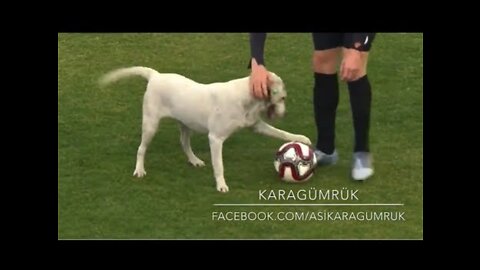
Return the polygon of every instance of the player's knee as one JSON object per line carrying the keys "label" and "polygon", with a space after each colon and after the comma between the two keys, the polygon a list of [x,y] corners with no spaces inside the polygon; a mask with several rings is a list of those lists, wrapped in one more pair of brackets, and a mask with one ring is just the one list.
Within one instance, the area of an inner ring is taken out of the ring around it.
{"label": "player's knee", "polygon": [[362,78],[367,75],[366,71],[366,68],[361,68],[352,78],[350,81],[353,82],[358,80]]}
{"label": "player's knee", "polygon": [[336,72],[336,70],[337,58],[335,54],[318,52],[315,52],[313,56],[313,66],[314,72],[319,73],[328,74],[332,74]]}

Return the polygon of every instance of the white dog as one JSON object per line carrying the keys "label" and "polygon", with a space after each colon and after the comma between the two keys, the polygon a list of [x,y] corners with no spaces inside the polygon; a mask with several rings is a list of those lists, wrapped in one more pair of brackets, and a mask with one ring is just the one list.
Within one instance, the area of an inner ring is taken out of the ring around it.
{"label": "white dog", "polygon": [[180,121],[180,139],[183,150],[187,156],[190,163],[196,166],[202,166],[206,164],[194,154],[190,145],[190,138],[191,130],[208,134],[212,162],[216,183],[217,190],[221,192],[228,192],[229,189],[224,178],[222,151],[223,142],[237,129],[251,126],[256,132],[287,141],[298,141],[310,145],[311,141],[303,135],[292,134],[275,128],[262,121],[260,117],[261,113],[265,111],[269,118],[282,117],[285,112],[285,103],[286,93],[282,79],[272,72],[268,86],[270,95],[269,100],[260,100],[253,97],[250,92],[249,85],[249,77],[219,83],[201,84],[178,74],[160,73],[150,68],[144,67],[130,67],[112,71],[104,76],[100,82],[105,85],[127,76],[138,75],[147,79],[148,83],[144,97],[143,107],[142,139],[137,154],[136,167],[133,176],[142,177],[146,174],[144,167],[144,161],[146,150],[156,131],[161,118],[170,117]]}

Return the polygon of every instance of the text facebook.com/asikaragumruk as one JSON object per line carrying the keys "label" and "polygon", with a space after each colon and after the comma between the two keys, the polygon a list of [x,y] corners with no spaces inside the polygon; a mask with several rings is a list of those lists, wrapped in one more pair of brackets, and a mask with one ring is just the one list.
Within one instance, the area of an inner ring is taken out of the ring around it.
{"label": "text facebook.com/asikaragumruk", "polygon": [[280,211],[276,212],[272,211],[215,211],[211,212],[211,219],[215,221],[278,221],[282,222],[295,221],[317,221],[321,222],[336,221],[353,221],[366,222],[381,221],[402,222],[406,221],[405,212],[403,211],[329,211],[326,210],[322,211]]}

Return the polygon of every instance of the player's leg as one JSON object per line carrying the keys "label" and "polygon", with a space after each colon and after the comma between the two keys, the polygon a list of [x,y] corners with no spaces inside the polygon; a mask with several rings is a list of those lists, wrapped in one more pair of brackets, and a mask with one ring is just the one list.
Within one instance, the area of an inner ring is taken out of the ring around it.
{"label": "player's leg", "polygon": [[359,69],[348,83],[354,130],[354,147],[352,171],[352,178],[355,180],[364,180],[373,175],[373,161],[369,146],[369,131],[370,121],[371,101],[372,97],[371,86],[367,74],[368,53],[374,38],[374,33],[364,35],[360,41],[358,37],[354,38],[353,34],[345,34],[344,38],[343,61],[348,61],[347,57],[356,57],[355,61],[359,61]]}
{"label": "player's leg", "polygon": [[312,33],[314,46],[313,61],[314,77],[315,81],[314,86],[314,96],[313,100],[316,126],[317,128],[317,136],[316,149],[315,153],[317,157],[317,165],[323,165],[332,164],[336,163],[338,156],[335,150],[335,124],[336,112],[339,99],[339,90],[337,74],[337,68],[338,58],[341,52],[343,37],[341,33]]}

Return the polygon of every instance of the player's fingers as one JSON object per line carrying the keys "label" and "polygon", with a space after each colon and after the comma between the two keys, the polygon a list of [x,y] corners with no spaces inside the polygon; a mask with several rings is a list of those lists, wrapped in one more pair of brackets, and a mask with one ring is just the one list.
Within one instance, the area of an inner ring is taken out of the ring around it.
{"label": "player's fingers", "polygon": [[267,98],[268,96],[268,90],[267,83],[268,82],[264,81],[262,83],[262,98]]}
{"label": "player's fingers", "polygon": [[252,79],[250,79],[249,83],[249,87],[250,91],[252,94],[253,96],[254,94],[255,88],[254,83]]}
{"label": "player's fingers", "polygon": [[267,99],[271,94],[270,92],[269,94],[269,90],[268,86],[271,81],[272,81],[271,76],[269,72],[266,73],[266,78],[265,93],[265,98]]}
{"label": "player's fingers", "polygon": [[253,89],[253,93],[254,97],[259,98],[260,96],[261,88],[261,84],[259,82],[255,82]]}

